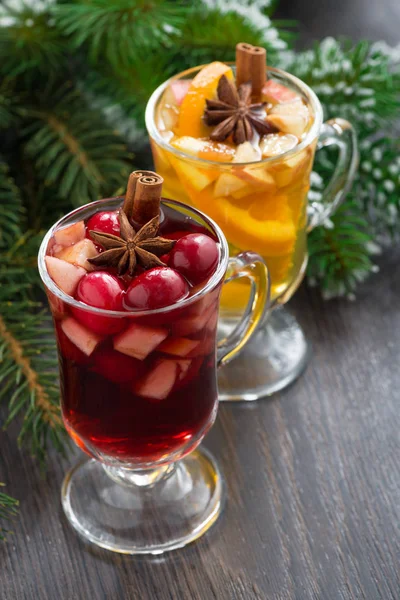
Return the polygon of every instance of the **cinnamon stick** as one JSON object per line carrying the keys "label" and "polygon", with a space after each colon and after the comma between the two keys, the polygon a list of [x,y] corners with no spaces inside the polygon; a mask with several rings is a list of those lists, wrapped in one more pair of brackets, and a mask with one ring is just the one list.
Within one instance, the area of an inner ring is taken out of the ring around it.
{"label": "cinnamon stick", "polygon": [[252,86],[252,96],[254,100],[258,100],[260,98],[262,88],[266,81],[266,50],[261,47],[256,47],[246,43],[241,42],[236,45],[236,83],[237,87],[244,83],[250,82]]}
{"label": "cinnamon stick", "polygon": [[135,171],[130,174],[128,182],[127,189],[123,206],[123,210],[129,219],[132,215],[137,181],[141,176],[146,175],[150,176],[155,174],[151,171]]}
{"label": "cinnamon stick", "polygon": [[155,172],[148,171],[138,172],[138,176],[135,179],[135,185],[132,211],[130,216],[132,220],[139,224],[145,224],[160,213],[160,206],[163,178]]}
{"label": "cinnamon stick", "polygon": [[261,98],[261,91],[263,87],[266,82],[266,70],[267,66],[266,59],[266,52],[265,48],[259,47],[252,47],[251,52],[251,72],[252,94],[253,99],[257,101]]}
{"label": "cinnamon stick", "polygon": [[241,42],[236,45],[236,84],[238,88],[242,83],[247,83],[251,81],[252,57],[251,53],[252,45],[245,43]]}

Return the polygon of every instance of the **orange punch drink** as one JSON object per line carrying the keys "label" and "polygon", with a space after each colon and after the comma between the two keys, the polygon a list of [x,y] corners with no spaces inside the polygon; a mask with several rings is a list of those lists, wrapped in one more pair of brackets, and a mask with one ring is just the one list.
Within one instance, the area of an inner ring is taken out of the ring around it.
{"label": "orange punch drink", "polygon": [[[313,93],[297,78],[273,68],[267,68],[265,50],[244,44],[237,44],[236,66],[215,62],[183,72],[165,83],[156,90],[149,102],[146,115],[156,170],[164,179],[164,192],[167,197],[177,198],[205,212],[219,224],[227,237],[232,256],[247,248],[262,255],[270,271],[272,300],[284,302],[291,295],[301,281],[307,261],[306,238],[306,216],[307,196],[319,125]],[[226,287],[222,303],[222,309],[235,311],[246,303],[248,289],[241,282]]]}

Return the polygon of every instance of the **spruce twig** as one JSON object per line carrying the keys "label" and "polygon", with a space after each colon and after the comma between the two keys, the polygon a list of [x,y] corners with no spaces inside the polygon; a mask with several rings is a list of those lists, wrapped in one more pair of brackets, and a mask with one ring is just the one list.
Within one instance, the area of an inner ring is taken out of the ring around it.
{"label": "spruce twig", "polygon": [[[0,491],[0,541],[5,541],[7,534],[12,533],[11,531],[1,524],[1,522],[8,522],[16,516],[18,512],[19,502],[15,499]],[[0,486],[2,487],[6,484],[0,482]]]}

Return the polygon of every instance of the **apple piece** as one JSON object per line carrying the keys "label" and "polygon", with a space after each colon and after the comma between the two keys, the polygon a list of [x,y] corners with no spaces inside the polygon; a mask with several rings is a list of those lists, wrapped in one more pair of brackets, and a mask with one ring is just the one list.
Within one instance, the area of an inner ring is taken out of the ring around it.
{"label": "apple piece", "polygon": [[181,151],[194,156],[198,156],[199,152],[207,146],[207,142],[204,140],[188,136],[177,137],[174,141],[170,142],[172,146]]}
{"label": "apple piece", "polygon": [[202,191],[206,187],[218,176],[218,172],[216,173],[212,172],[211,170],[199,169],[183,159],[171,156],[170,160],[178,176],[183,181],[184,187],[187,183],[188,186],[193,188],[198,192]]}
{"label": "apple piece", "polygon": [[140,396],[155,402],[163,400],[168,397],[169,394],[174,386],[178,373],[178,366],[176,361],[172,360],[165,360],[161,359],[156,363],[155,363],[147,375],[134,386],[134,392]]}
{"label": "apple piece", "polygon": [[92,240],[86,238],[71,246],[63,249],[54,256],[67,262],[83,268],[87,271],[91,271],[95,268],[86,259],[96,257],[99,253]]}
{"label": "apple piece", "polygon": [[247,187],[246,182],[234,175],[230,173],[222,173],[218,178],[215,185],[214,192],[216,197],[233,195],[233,193],[240,191]]}
{"label": "apple piece", "polygon": [[113,342],[114,349],[120,352],[141,360],[143,360],[163,342],[168,337],[168,331],[163,328],[154,328],[147,326],[134,323],[124,331],[114,337]]}
{"label": "apple piece", "polygon": [[201,342],[197,340],[192,340],[187,338],[181,337],[176,337],[174,338],[170,338],[161,343],[158,347],[157,350],[164,353],[174,355],[174,356],[185,357],[193,351]]}
{"label": "apple piece", "polygon": [[170,131],[174,129],[177,125],[179,117],[179,113],[177,107],[173,106],[167,104],[162,107],[160,111],[161,123],[164,130]]}
{"label": "apple piece", "polygon": [[103,337],[86,328],[72,317],[69,317],[61,322],[61,328],[70,341],[74,343],[85,355],[90,356],[98,345],[103,339]]}
{"label": "apple piece", "polygon": [[311,169],[311,162],[310,162],[307,154],[303,152],[299,152],[288,158],[280,164],[276,166],[273,175],[279,189],[280,188],[288,186],[294,179],[298,177],[299,172],[308,165]]}
{"label": "apple piece", "polygon": [[298,97],[296,93],[285,86],[270,79],[263,85],[262,91],[262,101],[267,102],[274,104],[286,102],[290,101]]}
{"label": "apple piece", "polygon": [[262,137],[260,143],[260,147],[263,157],[265,158],[279,155],[292,149],[299,143],[297,137],[291,134],[269,134]]}
{"label": "apple piece", "polygon": [[85,226],[83,220],[66,227],[56,230],[54,234],[55,243],[61,246],[66,247],[75,244],[85,238]]}
{"label": "apple piece", "polygon": [[176,365],[177,363],[179,369],[178,380],[181,381],[185,378],[187,374],[192,363],[192,360],[188,359],[178,359],[180,360],[176,360]]}
{"label": "apple piece", "polygon": [[243,169],[237,171],[237,176],[247,181],[252,183],[253,187],[258,191],[266,191],[271,192],[275,187],[275,183],[273,178],[270,172],[266,170],[264,166],[257,165],[259,166],[250,166]]}
{"label": "apple piece", "polygon": [[247,141],[238,145],[233,160],[234,163],[250,162],[259,161],[261,157],[259,149],[254,147],[249,141]]}
{"label": "apple piece", "polygon": [[47,269],[50,276],[58,287],[68,295],[73,296],[75,292],[80,279],[86,274],[86,270],[80,266],[76,266],[70,263],[55,257],[46,256],[45,259]]}
{"label": "apple piece", "polygon": [[289,102],[282,103],[275,106],[271,109],[269,115],[273,114],[292,115],[301,115],[308,118],[309,116],[309,112],[307,106],[305,105],[300,97],[295,97],[297,98]]}
{"label": "apple piece", "polygon": [[164,99],[166,103],[171,105],[180,106],[188,91],[192,82],[191,78],[184,80],[174,80],[166,90],[164,95]]}
{"label": "apple piece", "polygon": [[226,144],[214,142],[209,140],[200,139],[188,136],[183,136],[174,139],[171,143],[172,146],[181,151],[186,153],[203,159],[204,160],[209,160],[219,162],[231,162],[235,154],[235,150]]}
{"label": "apple piece", "polygon": [[179,390],[184,387],[189,383],[195,378],[196,378],[204,361],[204,357],[202,356],[192,359],[184,359],[176,360],[178,367],[178,378],[175,383],[175,390]]}
{"label": "apple piece", "polygon": [[289,133],[294,135],[300,139],[304,132],[307,126],[308,119],[301,115],[292,115],[274,114],[268,116],[268,121],[272,124],[279,130],[285,133]]}

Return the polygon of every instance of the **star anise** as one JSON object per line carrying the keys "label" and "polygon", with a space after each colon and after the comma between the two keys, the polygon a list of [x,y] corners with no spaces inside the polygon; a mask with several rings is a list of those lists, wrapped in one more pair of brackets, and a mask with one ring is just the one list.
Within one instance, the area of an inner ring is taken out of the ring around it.
{"label": "star anise", "polygon": [[124,211],[120,210],[119,215],[121,237],[112,234],[90,231],[90,235],[95,242],[103,247],[106,250],[93,258],[88,259],[90,263],[98,267],[116,267],[119,275],[127,273],[132,276],[135,270],[137,263],[145,269],[149,269],[156,266],[167,266],[158,257],[170,251],[176,243],[175,241],[156,236],[159,226],[159,215],[153,218],[136,232],[130,223]]}
{"label": "star anise", "polygon": [[212,140],[222,142],[232,134],[234,143],[239,144],[252,139],[255,130],[261,135],[269,134],[277,130],[264,119],[260,113],[264,106],[264,103],[251,104],[252,87],[250,83],[241,84],[237,90],[235,85],[223,74],[218,82],[217,93],[218,100],[206,100],[206,108],[204,114],[205,121],[207,125],[212,126],[217,125],[210,136]]}

